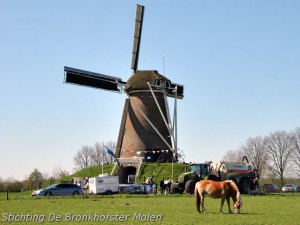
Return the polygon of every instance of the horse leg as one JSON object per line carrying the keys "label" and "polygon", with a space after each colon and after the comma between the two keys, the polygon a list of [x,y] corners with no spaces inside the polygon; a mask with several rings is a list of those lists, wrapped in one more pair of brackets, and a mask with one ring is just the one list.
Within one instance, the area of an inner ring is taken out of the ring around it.
{"label": "horse leg", "polygon": [[221,201],[220,210],[219,211],[222,215],[223,211],[222,210],[225,199],[225,196],[222,196]]}
{"label": "horse leg", "polygon": [[200,206],[200,195],[197,189],[195,189],[195,193],[196,203],[196,208],[199,213],[201,213]]}
{"label": "horse leg", "polygon": [[227,195],[226,199],[228,207],[228,212],[231,213],[232,213],[230,206],[230,197],[228,196]]}
{"label": "horse leg", "polygon": [[204,193],[200,193],[200,200],[203,214],[204,213],[206,213],[206,211],[204,207]]}

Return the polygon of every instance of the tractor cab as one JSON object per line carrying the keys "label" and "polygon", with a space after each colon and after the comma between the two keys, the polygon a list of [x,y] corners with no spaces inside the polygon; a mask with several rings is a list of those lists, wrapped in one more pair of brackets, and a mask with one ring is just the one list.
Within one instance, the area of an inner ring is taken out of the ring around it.
{"label": "tractor cab", "polygon": [[193,172],[195,173],[197,177],[196,180],[208,179],[207,178],[209,177],[210,173],[210,166],[209,164],[205,164],[201,163],[203,164],[190,164],[187,169],[187,172]]}

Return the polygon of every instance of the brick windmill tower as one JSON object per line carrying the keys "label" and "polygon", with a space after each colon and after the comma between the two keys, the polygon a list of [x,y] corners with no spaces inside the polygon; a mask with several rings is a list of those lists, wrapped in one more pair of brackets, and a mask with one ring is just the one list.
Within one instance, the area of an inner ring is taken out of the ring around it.
{"label": "brick windmill tower", "polygon": [[[155,70],[138,70],[138,62],[144,12],[144,6],[138,5],[137,4],[133,47],[131,68],[134,74],[125,82],[120,78],[68,67],[64,67],[65,75],[65,82],[80,85],[121,93],[125,93],[127,97],[125,101],[116,149],[116,157],[118,157],[123,165],[123,173],[127,175],[136,173],[139,167],[135,163],[137,158],[141,161],[156,162],[166,162],[177,161],[176,155],[177,153],[176,132],[177,134],[176,123],[177,99],[183,99],[183,85],[176,84]],[[171,121],[167,99],[168,97],[175,98],[173,121]]]}

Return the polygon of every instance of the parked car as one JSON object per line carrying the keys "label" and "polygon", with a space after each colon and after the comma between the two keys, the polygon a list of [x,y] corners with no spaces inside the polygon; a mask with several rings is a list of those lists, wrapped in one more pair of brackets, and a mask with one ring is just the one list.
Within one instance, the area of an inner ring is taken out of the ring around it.
{"label": "parked car", "polygon": [[75,184],[69,183],[62,183],[58,184],[55,184],[48,187],[44,189],[38,190],[32,192],[32,196],[48,196],[46,195],[54,196],[58,196],[77,195],[82,195],[84,194],[82,188],[79,186]]}
{"label": "parked car", "polygon": [[277,184],[264,184],[263,187],[263,191],[266,193],[279,193],[279,186],[278,188]]}
{"label": "parked car", "polygon": [[285,184],[282,188],[282,192],[295,192],[299,190],[297,185],[293,184]]}

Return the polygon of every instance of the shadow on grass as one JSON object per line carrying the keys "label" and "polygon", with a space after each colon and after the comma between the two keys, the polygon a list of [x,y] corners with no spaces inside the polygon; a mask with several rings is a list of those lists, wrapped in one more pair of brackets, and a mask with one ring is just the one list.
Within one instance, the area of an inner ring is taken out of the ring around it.
{"label": "shadow on grass", "polygon": [[253,213],[246,212],[244,213],[242,212],[238,214],[225,212],[226,213],[222,212],[224,213],[214,212],[208,212],[206,213],[197,213],[200,215],[213,215],[228,216],[242,216],[257,215],[264,215],[261,213],[255,213],[257,212]]}

